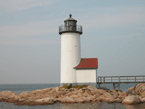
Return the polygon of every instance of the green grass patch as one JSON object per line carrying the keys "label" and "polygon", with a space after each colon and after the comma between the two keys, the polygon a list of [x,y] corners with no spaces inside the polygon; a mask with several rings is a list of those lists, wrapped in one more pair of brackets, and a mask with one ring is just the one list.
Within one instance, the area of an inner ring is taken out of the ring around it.
{"label": "green grass patch", "polygon": [[69,85],[66,84],[61,87],[67,89],[73,88],[76,88],[81,89],[88,86],[89,85],[73,85],[71,84]]}

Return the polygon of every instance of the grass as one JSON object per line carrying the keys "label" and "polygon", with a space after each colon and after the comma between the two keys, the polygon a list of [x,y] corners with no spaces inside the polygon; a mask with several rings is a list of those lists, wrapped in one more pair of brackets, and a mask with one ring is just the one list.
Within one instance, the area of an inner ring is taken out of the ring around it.
{"label": "grass", "polygon": [[64,84],[62,88],[68,89],[72,88],[76,88],[81,89],[88,86],[89,85],[74,85],[70,84],[70,85],[65,84],[65,86]]}

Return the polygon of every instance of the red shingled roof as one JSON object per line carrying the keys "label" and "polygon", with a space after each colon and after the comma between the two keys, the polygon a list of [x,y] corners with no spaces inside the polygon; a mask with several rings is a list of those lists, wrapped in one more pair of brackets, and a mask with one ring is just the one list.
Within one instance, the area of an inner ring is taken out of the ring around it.
{"label": "red shingled roof", "polygon": [[81,58],[81,60],[79,64],[75,67],[73,68],[77,69],[88,68],[98,68],[98,58]]}

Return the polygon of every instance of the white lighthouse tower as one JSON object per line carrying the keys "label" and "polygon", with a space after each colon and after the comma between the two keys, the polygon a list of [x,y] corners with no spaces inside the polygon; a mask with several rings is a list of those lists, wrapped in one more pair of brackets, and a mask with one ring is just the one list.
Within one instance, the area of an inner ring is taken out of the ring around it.
{"label": "white lighthouse tower", "polygon": [[59,33],[61,36],[61,74],[60,83],[63,84],[75,83],[77,82],[76,77],[76,72],[74,68],[76,66],[80,63],[81,57],[81,53],[80,40],[80,36],[82,33],[82,26],[77,25],[77,20],[73,19],[71,14],[70,13],[70,17],[64,21],[64,25],[61,25],[59,28]]}

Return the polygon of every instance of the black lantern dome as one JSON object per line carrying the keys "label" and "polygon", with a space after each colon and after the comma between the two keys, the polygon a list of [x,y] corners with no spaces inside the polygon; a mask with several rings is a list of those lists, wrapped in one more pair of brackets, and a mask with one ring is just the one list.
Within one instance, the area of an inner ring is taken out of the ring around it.
{"label": "black lantern dome", "polygon": [[77,20],[73,19],[71,14],[70,13],[70,17],[64,21],[64,24],[66,25],[61,25],[59,28],[59,34],[71,32],[72,33],[78,33],[82,34],[82,26],[78,25],[77,24]]}

